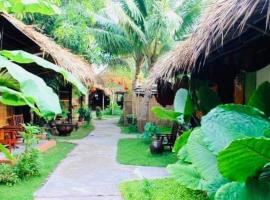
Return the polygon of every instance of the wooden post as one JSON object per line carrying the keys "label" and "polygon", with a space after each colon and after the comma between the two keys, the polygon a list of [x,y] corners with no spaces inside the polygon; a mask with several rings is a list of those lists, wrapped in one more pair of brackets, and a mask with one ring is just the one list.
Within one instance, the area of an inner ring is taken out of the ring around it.
{"label": "wooden post", "polygon": [[105,95],[106,94],[102,93],[102,108],[104,112],[105,106]]}
{"label": "wooden post", "polygon": [[70,117],[69,122],[73,123],[72,122],[72,87],[70,84],[69,95],[69,110],[70,114],[69,119]]}

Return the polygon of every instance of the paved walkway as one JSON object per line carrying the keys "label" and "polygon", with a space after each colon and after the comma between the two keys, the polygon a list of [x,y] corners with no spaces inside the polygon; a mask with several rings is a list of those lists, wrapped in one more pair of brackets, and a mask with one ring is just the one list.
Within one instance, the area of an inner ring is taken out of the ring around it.
{"label": "paved walkway", "polygon": [[118,187],[121,182],[129,180],[148,178],[160,178],[168,176],[164,168],[148,167],[140,167],[121,165],[116,162],[117,141],[121,138],[126,137],[120,134],[120,130],[116,125],[116,120],[114,119],[95,121],[95,129],[89,136],[82,140],[76,141],[78,145],[61,163],[50,177],[44,186],[35,193],[35,200],[122,200]]}

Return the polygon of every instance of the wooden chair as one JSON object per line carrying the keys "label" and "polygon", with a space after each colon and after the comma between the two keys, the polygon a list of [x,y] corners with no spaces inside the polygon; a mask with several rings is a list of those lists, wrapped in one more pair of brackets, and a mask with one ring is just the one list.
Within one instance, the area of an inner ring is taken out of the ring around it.
{"label": "wooden chair", "polygon": [[171,132],[172,133],[166,134],[157,134],[156,136],[159,141],[160,139],[164,148],[168,146],[171,151],[173,147],[178,136],[179,136],[183,133],[183,129],[182,126],[175,122],[172,127]]}
{"label": "wooden chair", "polygon": [[4,145],[11,150],[17,147],[18,140],[17,135],[17,134],[16,130],[15,130],[11,128],[7,127],[3,126],[5,127],[0,128],[0,143]]}

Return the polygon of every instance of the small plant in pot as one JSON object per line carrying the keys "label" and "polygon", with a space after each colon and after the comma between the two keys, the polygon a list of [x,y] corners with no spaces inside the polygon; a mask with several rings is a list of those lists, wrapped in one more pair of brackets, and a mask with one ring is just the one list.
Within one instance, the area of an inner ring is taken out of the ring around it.
{"label": "small plant in pot", "polygon": [[80,107],[77,112],[79,115],[79,119],[78,120],[79,122],[83,122],[85,120],[85,116],[87,111],[87,109],[83,107]]}

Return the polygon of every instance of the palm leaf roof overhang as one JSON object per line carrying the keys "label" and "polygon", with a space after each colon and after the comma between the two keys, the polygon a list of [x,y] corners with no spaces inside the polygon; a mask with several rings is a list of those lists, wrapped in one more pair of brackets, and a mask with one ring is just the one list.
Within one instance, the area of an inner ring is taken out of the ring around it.
{"label": "palm leaf roof overhang", "polygon": [[217,0],[217,1],[209,5],[202,17],[199,25],[195,32],[186,41],[182,41],[171,51],[157,62],[151,72],[148,81],[148,85],[151,85],[159,79],[170,80],[179,72],[198,72],[206,66],[215,63],[219,59],[232,53],[239,52],[253,42],[260,38],[268,38],[270,35],[269,28],[270,6],[270,0]]}
{"label": "palm leaf roof overhang", "polygon": [[[6,13],[0,13],[0,17],[4,19],[10,23],[15,28],[22,33],[28,38],[35,44],[39,47],[40,54],[45,56],[46,54],[51,56],[54,62],[59,66],[65,69],[71,73],[83,83],[84,85],[89,86],[96,82],[96,78],[94,73],[90,64],[81,57],[70,52],[68,49],[61,47],[57,44],[50,38],[39,32],[32,26],[24,24],[23,22]],[[18,41],[18,45],[22,45],[21,41]],[[30,53],[34,53],[34,51],[29,50]],[[11,38],[16,39],[17,38]]]}

